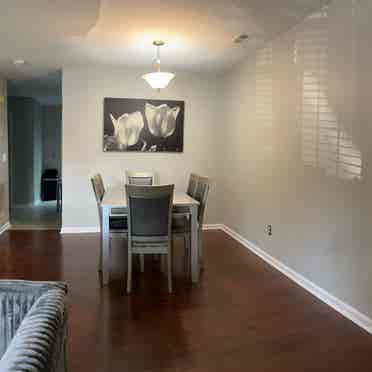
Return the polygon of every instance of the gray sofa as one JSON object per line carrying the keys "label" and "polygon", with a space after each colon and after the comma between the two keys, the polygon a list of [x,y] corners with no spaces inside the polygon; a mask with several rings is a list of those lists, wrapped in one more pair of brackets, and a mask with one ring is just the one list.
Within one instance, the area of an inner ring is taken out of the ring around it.
{"label": "gray sofa", "polygon": [[13,280],[0,280],[0,372],[20,371],[49,372],[61,372],[67,370],[66,359],[67,314],[65,301],[67,292],[67,285],[61,282],[36,282]]}

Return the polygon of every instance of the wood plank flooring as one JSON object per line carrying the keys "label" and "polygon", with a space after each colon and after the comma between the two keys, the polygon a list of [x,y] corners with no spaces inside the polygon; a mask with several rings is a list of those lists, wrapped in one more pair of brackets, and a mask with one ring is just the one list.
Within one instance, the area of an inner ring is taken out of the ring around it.
{"label": "wood plank flooring", "polygon": [[[191,285],[182,271],[182,245],[175,246],[175,294],[167,295],[166,279],[150,256],[147,261],[145,274],[134,273],[134,292],[130,297],[125,294],[124,273],[119,270],[114,281],[102,289],[96,268],[98,256],[99,238],[98,234],[61,236],[55,231],[11,231],[0,236],[0,278],[11,278],[35,280],[65,280],[69,286],[69,371],[113,371],[142,372],[146,371],[199,372],[239,371],[264,372],[334,371],[341,372],[372,371],[372,336],[362,330],[270,267],[221,231],[209,231],[205,233],[205,250],[207,267],[198,286]],[[113,265],[120,265],[120,253],[115,255]]]}

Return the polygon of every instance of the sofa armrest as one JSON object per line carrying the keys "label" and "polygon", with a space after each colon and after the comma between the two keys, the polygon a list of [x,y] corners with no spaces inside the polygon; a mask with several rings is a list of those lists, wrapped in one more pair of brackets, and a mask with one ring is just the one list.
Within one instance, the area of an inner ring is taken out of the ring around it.
{"label": "sofa armrest", "polygon": [[18,370],[31,370],[36,372],[47,371],[59,371],[64,369],[64,351],[66,319],[65,308],[65,299],[66,291],[61,289],[51,289],[40,296],[30,309],[19,327],[0,361],[0,372],[8,372]]}
{"label": "sofa armrest", "polygon": [[59,290],[66,294],[67,290],[66,284],[61,282],[37,282],[17,280],[0,280],[0,328],[1,332],[0,343],[0,358],[4,354],[13,338],[22,321],[36,301],[45,293],[50,290]]}
{"label": "sofa armrest", "polygon": [[61,289],[67,293],[67,286],[64,282],[42,281],[37,281],[15,280],[0,280],[0,294],[7,293],[32,294],[39,297],[44,293],[49,290],[54,289]]}

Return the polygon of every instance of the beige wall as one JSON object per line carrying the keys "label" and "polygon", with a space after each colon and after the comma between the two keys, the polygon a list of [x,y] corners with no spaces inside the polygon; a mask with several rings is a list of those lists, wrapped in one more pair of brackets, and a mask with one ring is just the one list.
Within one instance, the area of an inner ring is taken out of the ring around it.
{"label": "beige wall", "polygon": [[[220,159],[224,176],[219,179],[221,195],[229,195],[224,206],[223,222],[270,254],[334,295],[372,317],[372,205],[371,120],[372,53],[369,45],[372,35],[372,5],[367,1],[340,0],[332,3],[327,13],[314,15],[296,28],[278,39],[226,76],[225,111],[229,127],[220,142],[225,151]],[[273,237],[264,234],[265,224],[273,224]]]}
{"label": "beige wall", "polygon": [[8,162],[3,162],[3,154],[8,155],[8,143],[7,120],[7,103],[6,84],[6,80],[0,77],[0,229],[5,223],[9,221],[8,204]]}
{"label": "beige wall", "polygon": [[[89,177],[96,172],[101,172],[106,183],[111,185],[123,183],[125,170],[153,170],[159,173],[160,183],[176,183],[176,188],[185,189],[189,172],[197,172],[215,179],[217,142],[215,133],[219,125],[220,112],[218,94],[220,90],[215,76],[202,74],[177,74],[175,79],[164,92],[159,93],[151,89],[141,78],[142,71],[113,70],[94,68],[66,68],[63,72],[63,159],[62,167],[63,181],[63,227],[91,227],[98,226],[98,216],[94,198],[91,188]],[[151,98],[185,100],[184,152],[180,154],[174,153],[103,153],[102,148],[103,120],[103,97]],[[207,214],[207,223],[218,223],[216,192],[216,188],[213,184]]]}

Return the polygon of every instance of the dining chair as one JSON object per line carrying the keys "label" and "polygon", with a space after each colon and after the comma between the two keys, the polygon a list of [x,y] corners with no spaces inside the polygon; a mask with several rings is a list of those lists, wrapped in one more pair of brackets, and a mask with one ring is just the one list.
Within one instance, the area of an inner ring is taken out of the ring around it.
{"label": "dining chair", "polygon": [[126,171],[126,184],[142,186],[150,186],[155,184],[155,173],[153,172],[144,172],[130,171]]}
{"label": "dining chair", "polygon": [[149,254],[154,254],[167,255],[168,292],[172,293],[172,216],[174,185],[154,186],[139,186],[127,184],[125,187],[128,207],[128,258],[127,281],[127,294],[131,293],[132,285],[132,254],[138,254],[142,255]]}
{"label": "dining chair", "polygon": [[[154,172],[132,171],[126,171],[126,184],[141,186],[151,186],[155,184],[155,178],[156,176]],[[140,254],[140,264],[141,272],[144,272],[144,256]]]}
{"label": "dining chair", "polygon": [[192,197],[194,197],[197,188],[199,176],[193,173],[191,173],[189,177],[188,185],[187,190],[187,194]]}
{"label": "dining chair", "polygon": [[[198,243],[199,261],[202,267],[204,266],[203,253],[203,226],[206,207],[210,187],[210,183],[209,179],[205,177],[197,176],[197,184],[193,198],[199,202],[197,219],[198,223]],[[172,234],[174,238],[180,237],[184,239],[185,251],[185,268],[188,267],[191,260],[191,218],[187,213],[175,212],[172,221]]]}
{"label": "dining chair", "polygon": [[[188,207],[177,206],[173,210],[172,220],[173,236],[176,237],[180,237],[184,239],[185,255],[184,264],[186,272],[187,268],[187,263],[188,257],[187,257],[189,250],[190,252],[191,246],[190,248],[191,237],[189,236],[190,232],[186,232],[184,228],[186,220],[190,221],[191,217],[190,211]],[[195,173],[191,173],[189,177],[186,193],[193,198],[194,198],[198,183],[199,176]],[[175,228],[177,231],[176,233]]]}
{"label": "dining chair", "polygon": [[205,215],[205,212],[207,204],[208,196],[210,188],[210,180],[206,177],[199,177],[194,199],[199,202],[198,213],[198,240],[199,256],[200,262],[202,269],[204,266],[203,243],[203,227]]}
{"label": "dining chair", "polygon": [[[198,183],[199,176],[195,173],[191,173],[189,177],[188,185],[187,188],[186,193],[193,198],[194,198]],[[181,218],[186,217],[190,218],[190,213],[189,208],[180,206],[178,206],[174,208],[174,212],[175,212],[173,216],[174,218],[181,217]]]}
{"label": "dining chair", "polygon": [[[111,244],[111,239],[122,238],[127,238],[127,215],[125,211],[120,209],[117,209],[112,211],[109,217],[109,238]],[[91,182],[96,200],[98,211],[100,227],[101,234],[102,232],[102,214],[101,203],[105,193],[105,189],[102,177],[99,173],[91,177]],[[100,244],[100,253],[98,266],[98,270],[102,272],[102,244]]]}

